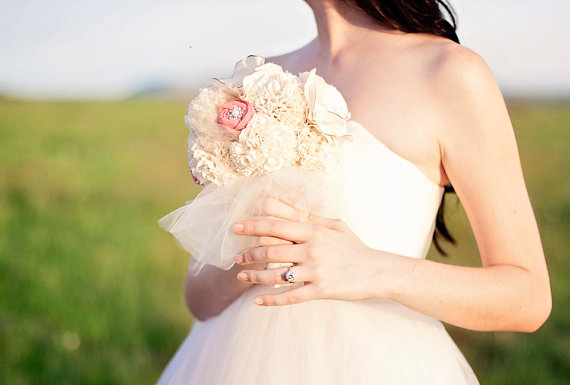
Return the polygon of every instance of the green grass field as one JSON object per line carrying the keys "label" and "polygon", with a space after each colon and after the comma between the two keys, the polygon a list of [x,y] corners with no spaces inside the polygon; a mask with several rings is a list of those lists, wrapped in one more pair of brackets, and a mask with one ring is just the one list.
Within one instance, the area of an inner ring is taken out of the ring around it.
{"label": "green grass field", "polygon": [[[0,100],[0,384],[153,384],[191,327],[192,319],[185,308],[182,291],[188,256],[176,246],[170,235],[157,227],[156,220],[193,197],[198,192],[187,169],[186,141],[187,131],[182,119],[186,107],[184,103],[140,101],[113,103],[37,103]],[[554,308],[549,321],[536,333],[484,333],[448,328],[484,384],[564,384],[570,377],[570,315],[568,251],[570,247],[570,158],[568,154],[570,139],[570,104],[518,103],[509,106],[517,137],[528,188],[540,228],[551,274]],[[449,224],[459,241],[459,247],[445,246],[451,256],[443,260],[449,263],[478,265],[476,246],[461,207],[451,198],[448,202]],[[439,259],[432,250],[429,258]]]}

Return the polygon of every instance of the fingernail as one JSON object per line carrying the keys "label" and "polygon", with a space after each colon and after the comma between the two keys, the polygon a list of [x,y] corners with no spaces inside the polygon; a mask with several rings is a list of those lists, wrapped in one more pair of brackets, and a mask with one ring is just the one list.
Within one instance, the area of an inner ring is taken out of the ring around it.
{"label": "fingernail", "polygon": [[237,276],[238,279],[241,280],[247,280],[247,274],[243,272],[240,272]]}
{"label": "fingernail", "polygon": [[242,263],[244,259],[242,254],[238,254],[235,258],[235,262],[238,263]]}
{"label": "fingernail", "polygon": [[263,304],[263,300],[260,298],[256,298],[254,301],[254,303],[259,305]]}
{"label": "fingernail", "polygon": [[235,225],[234,223],[233,230],[237,232],[244,230],[242,229],[244,229],[244,225],[240,223],[236,223]]}

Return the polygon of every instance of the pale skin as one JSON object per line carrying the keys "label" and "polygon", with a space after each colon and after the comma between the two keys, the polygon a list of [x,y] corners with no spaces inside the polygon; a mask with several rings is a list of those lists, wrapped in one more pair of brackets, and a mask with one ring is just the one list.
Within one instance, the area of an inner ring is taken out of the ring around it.
{"label": "pale skin", "polygon": [[307,223],[300,223],[295,209],[282,201],[269,201],[262,203],[277,212],[276,217],[245,221],[243,230],[235,229],[236,233],[258,236],[259,246],[244,251],[236,257],[236,264],[230,271],[209,267],[196,277],[187,276],[186,295],[188,307],[198,319],[205,320],[218,314],[253,285],[270,285],[283,282],[285,268],[265,270],[266,262],[293,262],[296,280],[306,284],[280,293],[255,296],[255,303],[262,306],[283,306],[318,299],[359,300],[377,298],[391,299],[420,312],[457,326],[475,330],[535,331],[545,322],[551,311],[550,284],[540,237],[523,177],[515,136],[502,95],[488,66],[476,53],[447,39],[425,34],[413,34],[390,30],[360,14],[346,9],[329,0],[307,0],[315,15],[318,31],[317,38],[298,51],[265,60],[281,65],[290,72],[297,73],[315,67],[324,78],[338,88],[345,98],[354,120],[360,123],[395,153],[410,161],[431,180],[441,186],[452,183],[465,210],[475,237],[481,258],[481,267],[464,267],[411,258],[367,247],[341,219],[310,216]]}

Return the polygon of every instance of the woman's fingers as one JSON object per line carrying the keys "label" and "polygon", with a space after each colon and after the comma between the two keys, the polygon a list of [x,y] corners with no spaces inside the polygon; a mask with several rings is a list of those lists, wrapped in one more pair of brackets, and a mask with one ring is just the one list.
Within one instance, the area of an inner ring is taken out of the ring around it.
{"label": "woman's fingers", "polygon": [[269,294],[256,296],[254,299],[254,303],[258,305],[269,306],[275,306],[292,304],[304,302],[317,298],[313,286],[309,283],[277,294]]}
{"label": "woman's fingers", "polygon": [[244,250],[235,257],[235,262],[238,264],[247,264],[259,262],[286,262],[299,263],[303,261],[304,259],[306,244],[289,244],[285,245],[273,245],[256,247]]}
{"label": "woman's fingers", "polygon": [[309,214],[306,222],[311,224],[328,228],[339,231],[351,231],[349,227],[342,219],[325,217]]}
{"label": "woman's fingers", "polygon": [[261,201],[261,216],[272,216],[283,219],[293,221],[304,223],[308,223],[333,229],[341,231],[348,229],[349,227],[344,221],[338,218],[333,218],[314,215],[309,212],[301,210],[295,206],[292,202],[287,201],[284,197],[277,198],[268,196]]}
{"label": "woman's fingers", "polygon": [[296,265],[291,267],[280,267],[271,269],[259,270],[243,270],[238,273],[237,278],[242,281],[249,282],[256,284],[264,284],[268,285],[289,283],[286,279],[285,274],[291,269],[295,276],[294,283],[301,282],[311,282],[310,272],[302,265]]}
{"label": "woman's fingers", "polygon": [[[241,221],[234,224],[233,229],[236,234],[259,236],[259,237],[266,236],[284,239],[297,243],[305,242],[314,236],[314,233],[320,228],[326,228],[347,233],[352,233],[350,227],[341,219],[331,218],[308,214],[303,222],[301,222],[272,217],[261,218]],[[292,215],[289,211],[289,214],[282,215]]]}
{"label": "woman's fingers", "polygon": [[257,246],[261,246],[280,245],[288,245],[292,244],[292,242],[288,240],[286,240],[279,238],[267,236],[262,236],[257,238]]}
{"label": "woman's fingers", "polygon": [[303,222],[306,215],[296,208],[281,200],[274,197],[267,196],[260,200],[257,204],[258,205],[255,210],[255,215],[261,217],[274,217],[286,220],[298,222]]}
{"label": "woman's fingers", "polygon": [[[268,197],[266,199],[260,200],[257,207],[253,208],[253,219],[256,220],[262,219],[275,220],[294,220],[301,214],[296,209],[274,198]],[[292,241],[267,235],[255,237],[254,243],[258,246],[277,245],[292,244]]]}
{"label": "woman's fingers", "polygon": [[233,227],[234,232],[238,234],[257,236],[270,236],[288,240],[297,243],[305,242],[312,238],[313,234],[316,229],[314,225],[284,220],[272,219],[259,219],[257,220],[249,220],[236,223]]}

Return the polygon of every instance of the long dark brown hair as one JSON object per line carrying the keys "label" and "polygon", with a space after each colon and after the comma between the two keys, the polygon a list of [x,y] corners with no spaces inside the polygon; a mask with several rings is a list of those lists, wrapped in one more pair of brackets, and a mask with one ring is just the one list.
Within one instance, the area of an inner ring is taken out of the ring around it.
{"label": "long dark brown hair", "polygon": [[[374,19],[385,25],[404,32],[415,33],[427,33],[447,38],[459,44],[460,42],[456,32],[456,18],[453,8],[445,0],[340,0],[348,6],[357,6]],[[440,240],[442,238],[455,245],[456,241],[450,233],[444,221],[444,209],[446,193],[455,193],[452,184],[445,186],[443,197],[436,216],[436,224],[432,239],[435,247],[441,255],[448,255],[441,247]]]}

